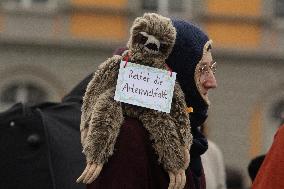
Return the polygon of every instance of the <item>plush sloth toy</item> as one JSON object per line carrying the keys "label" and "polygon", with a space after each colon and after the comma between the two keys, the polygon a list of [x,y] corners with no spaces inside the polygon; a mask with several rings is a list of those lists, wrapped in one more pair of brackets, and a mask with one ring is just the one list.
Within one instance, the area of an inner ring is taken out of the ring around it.
{"label": "plush sloth toy", "polygon": [[[101,64],[88,85],[83,100],[82,112],[80,129],[81,131],[81,140],[83,147],[83,151],[86,156],[87,162],[85,173],[89,165],[93,164],[98,165],[99,169],[96,176],[98,175],[103,165],[113,153],[115,143],[125,116],[136,118],[140,120],[149,133],[150,137],[153,141],[153,146],[159,158],[159,162],[163,164],[165,170],[175,173],[180,170],[184,171],[188,166],[189,162],[189,150],[192,143],[192,138],[188,114],[183,92],[176,81],[175,85],[170,114],[146,108],[115,101],[114,98],[119,70],[120,62],[127,57],[129,62],[166,70],[167,68],[165,61],[172,49],[175,42],[176,35],[176,31],[170,19],[154,13],[146,13],[141,17],[136,18],[131,29],[130,38],[127,44],[128,50],[124,52],[122,56],[115,55]],[[85,180],[81,176],[77,181]]]}

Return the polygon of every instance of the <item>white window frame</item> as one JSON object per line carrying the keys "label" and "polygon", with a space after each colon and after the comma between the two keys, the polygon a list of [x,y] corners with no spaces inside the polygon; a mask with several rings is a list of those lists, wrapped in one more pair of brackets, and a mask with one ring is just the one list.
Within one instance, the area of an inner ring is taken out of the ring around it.
{"label": "white window frame", "polygon": [[33,2],[33,0],[20,0],[16,1],[10,0],[5,0],[2,4],[2,6],[6,9],[38,9],[36,8],[45,9],[52,9],[56,7],[57,5],[58,0],[46,0],[46,2]]}
{"label": "white window frame", "polygon": [[[42,101],[46,101],[48,97],[48,94],[45,89],[41,86],[40,86],[33,82],[29,81],[24,81],[26,82],[20,81],[16,82],[13,82],[6,86],[3,90],[1,94],[1,98],[4,92],[9,92],[6,90],[12,89],[8,87],[16,87],[16,90],[14,94],[13,93],[15,100],[14,102],[10,102],[13,104],[18,102],[27,103],[30,98],[29,94],[30,95],[32,91],[29,91],[28,87],[31,86],[32,86],[37,90],[43,94],[44,94],[44,97],[41,96],[42,100]],[[7,103],[9,102],[2,101],[3,99],[1,99],[1,104],[2,103]],[[36,103],[38,102],[34,102],[32,103]]]}
{"label": "white window frame", "polygon": [[[274,16],[278,19],[284,20],[284,0],[275,0],[273,9],[274,13]],[[277,15],[278,11],[280,11],[281,15],[278,15],[278,13]],[[283,5],[282,7],[278,4],[282,4]]]}
{"label": "white window frame", "polygon": [[[4,75],[4,77],[2,72],[0,83],[0,111],[3,111],[8,108],[15,103],[13,102],[12,104],[2,98],[6,90],[10,87],[16,84],[17,85],[22,85],[26,86],[31,84],[32,85],[44,92],[45,96],[45,98],[41,100],[45,101],[49,101],[54,102],[59,101],[64,94],[66,94],[66,92],[60,81],[54,78],[53,76],[46,72],[47,73],[44,72],[43,76],[36,74],[35,75],[30,71],[29,70],[25,71],[19,71],[22,69],[22,65],[18,67],[12,68],[6,70]],[[22,89],[20,91],[18,90],[16,95],[15,96],[18,102],[19,101],[25,102],[27,98],[25,96],[28,90]],[[37,70],[37,68],[31,68],[31,70]],[[39,73],[40,73],[44,70],[42,70],[38,69]],[[56,85],[53,84],[56,83]]]}
{"label": "white window frame", "polygon": [[[156,0],[157,4],[157,9],[155,10],[153,10],[165,16],[166,16],[170,15],[173,11],[174,13],[175,11],[170,9],[169,5],[170,3],[168,2],[173,1],[175,0]],[[182,0],[182,6],[181,4],[182,8],[181,8],[182,10],[184,6],[185,7],[183,4],[188,3],[191,1],[187,2],[186,0]]]}
{"label": "white window frame", "polygon": [[[277,2],[280,1],[281,0],[275,0],[273,2],[273,6],[271,7],[272,11],[272,18],[275,29],[280,31],[277,31],[282,33],[284,30],[284,10],[280,10],[283,12],[281,16],[277,15],[277,10],[276,10],[279,6]],[[281,1],[283,1],[283,5],[284,4],[284,0],[282,0]],[[279,9],[281,9],[280,7]]]}

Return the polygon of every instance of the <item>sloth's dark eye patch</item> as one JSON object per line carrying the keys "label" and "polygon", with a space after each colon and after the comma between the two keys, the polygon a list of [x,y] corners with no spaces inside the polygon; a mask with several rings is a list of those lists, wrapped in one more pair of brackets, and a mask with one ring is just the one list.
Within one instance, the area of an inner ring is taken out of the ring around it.
{"label": "sloth's dark eye patch", "polygon": [[155,51],[158,51],[158,49],[157,45],[153,43],[150,43],[146,45],[147,48]]}
{"label": "sloth's dark eye patch", "polygon": [[139,34],[135,37],[134,42],[136,43],[145,44],[148,39],[149,38],[140,33],[137,33]]}

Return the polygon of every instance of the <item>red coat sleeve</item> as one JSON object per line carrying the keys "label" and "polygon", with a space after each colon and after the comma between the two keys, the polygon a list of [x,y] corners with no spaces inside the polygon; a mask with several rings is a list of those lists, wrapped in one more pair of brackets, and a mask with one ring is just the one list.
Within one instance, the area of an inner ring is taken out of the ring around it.
{"label": "red coat sleeve", "polygon": [[284,125],[282,125],[278,130],[274,137],[274,139],[273,143],[266,156],[252,185],[252,189],[279,189],[284,188]]}

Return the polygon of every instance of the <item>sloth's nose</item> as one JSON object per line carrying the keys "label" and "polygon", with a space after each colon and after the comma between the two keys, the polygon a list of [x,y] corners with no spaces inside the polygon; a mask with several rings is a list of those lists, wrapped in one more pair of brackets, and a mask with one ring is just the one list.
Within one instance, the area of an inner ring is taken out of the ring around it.
{"label": "sloth's nose", "polygon": [[146,46],[147,48],[153,50],[158,51],[158,48],[156,44],[154,43],[148,43]]}

